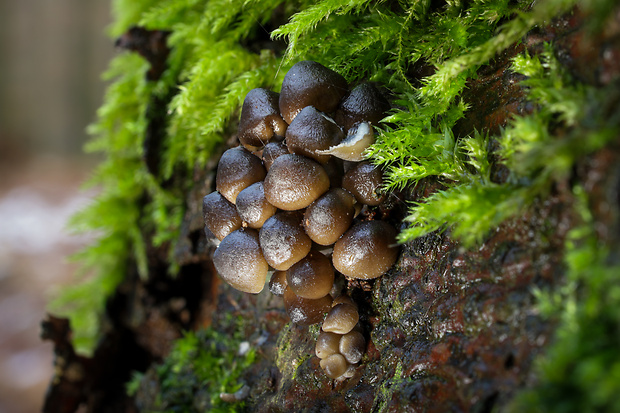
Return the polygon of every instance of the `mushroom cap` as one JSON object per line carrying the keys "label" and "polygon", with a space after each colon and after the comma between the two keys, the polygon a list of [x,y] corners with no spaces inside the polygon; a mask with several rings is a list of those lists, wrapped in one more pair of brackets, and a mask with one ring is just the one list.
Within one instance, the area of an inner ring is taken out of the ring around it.
{"label": "mushroom cap", "polygon": [[349,363],[354,364],[358,363],[361,359],[365,351],[366,343],[363,335],[358,331],[353,330],[346,334],[341,337],[339,343],[339,351],[346,359]]}
{"label": "mushroom cap", "polygon": [[203,216],[205,225],[221,242],[227,235],[241,227],[242,220],[237,212],[235,205],[226,200],[219,192],[215,191],[203,197]]}
{"label": "mushroom cap", "polygon": [[306,256],[287,270],[287,284],[295,294],[303,298],[317,299],[327,295],[330,291],[334,282],[334,270],[329,258],[315,250],[311,250]]}
{"label": "mushroom cap", "polygon": [[335,243],[332,257],[332,261],[335,268],[347,277],[357,279],[372,279],[380,276],[388,270],[396,261],[398,257],[399,249],[396,245],[396,229],[385,221],[363,221],[354,225]]}
{"label": "mushroom cap", "polygon": [[216,189],[229,201],[234,204],[238,193],[252,184],[265,178],[266,172],[260,159],[244,148],[237,147],[226,150],[223,154],[218,164],[216,176]]}
{"label": "mushroom cap", "polygon": [[307,106],[299,112],[286,131],[286,143],[290,152],[311,158],[321,163],[325,163],[330,159],[330,155],[322,155],[317,152],[339,144],[346,137],[341,129],[333,120],[311,106]]}
{"label": "mushroom cap", "polygon": [[269,268],[267,263],[263,256],[259,243],[259,236],[257,231],[253,229],[239,229],[226,236],[215,251],[213,257],[213,262],[216,269],[222,278],[230,285],[237,290],[248,293],[260,293],[264,287]]}
{"label": "mushroom cap", "polygon": [[359,320],[359,314],[356,306],[347,303],[343,303],[332,307],[324,321],[322,327],[323,331],[341,334],[346,334],[352,330]]}
{"label": "mushroom cap", "polygon": [[262,153],[262,158],[265,169],[268,171],[276,158],[282,155],[289,153],[288,149],[284,142],[269,142],[264,146]]}
{"label": "mushroom cap", "polygon": [[305,208],[321,195],[329,189],[330,181],[325,169],[318,163],[308,158],[294,154],[280,155],[273,163],[265,179],[264,186],[265,196],[269,203],[280,209],[291,211]]}
{"label": "mushroom cap", "polygon": [[291,67],[283,79],[279,102],[280,113],[289,125],[301,110],[307,106],[312,106],[325,113],[333,112],[348,91],[348,86],[345,78],[336,72],[314,61],[300,61]]}
{"label": "mushroom cap", "polygon": [[306,232],[311,239],[318,244],[323,245],[330,245],[336,242],[349,228],[353,220],[355,212],[355,198],[347,191],[341,188],[336,188],[330,190],[315,201],[307,208],[304,214],[303,224]]}
{"label": "mushroom cap", "polygon": [[283,294],[285,309],[291,321],[299,325],[309,325],[318,323],[322,321],[326,313],[330,309],[332,298],[328,295],[327,295],[318,299],[308,299],[297,296],[288,286]]}
{"label": "mushroom cap", "polygon": [[284,136],[286,129],[288,125],[282,118],[279,111],[279,94],[269,90],[261,88],[252,89],[246,96],[242,108],[238,131],[239,141],[243,146],[252,151],[262,148],[267,143],[275,136]]}
{"label": "mushroom cap", "polygon": [[259,181],[242,190],[237,196],[236,201],[236,207],[239,215],[242,220],[247,223],[249,227],[257,229],[261,227],[267,219],[275,214],[277,209],[266,200],[264,193],[263,181]]}
{"label": "mushroom cap", "polygon": [[271,293],[277,296],[283,296],[285,290],[287,286],[286,271],[275,271],[272,275],[269,282],[269,289]]}
{"label": "mushroom cap", "polygon": [[330,355],[338,353],[339,351],[340,342],[342,335],[334,333],[329,332],[321,331],[317,339],[315,347],[315,353],[318,358],[324,359],[330,356]]}
{"label": "mushroom cap", "polygon": [[351,168],[344,176],[342,180],[342,187],[352,193],[360,203],[372,206],[379,205],[386,198],[386,194],[378,194],[383,184],[383,174],[380,168],[367,161],[364,161]]}
{"label": "mushroom cap", "polygon": [[278,212],[267,220],[262,227],[259,234],[261,247],[265,258],[271,267],[277,270],[286,270],[306,256],[310,251],[312,242],[303,229],[301,225],[302,214],[298,211],[292,211],[290,212]]}
{"label": "mushroom cap", "polygon": [[377,87],[373,83],[365,82],[353,88],[349,94],[342,99],[336,111],[335,119],[345,130],[349,130],[353,125],[359,122],[368,122],[376,124],[385,117],[387,112],[390,108],[390,104]]}
{"label": "mushroom cap", "polygon": [[340,354],[336,353],[320,361],[320,365],[323,369],[328,377],[332,379],[336,379],[340,377],[347,372],[349,365],[346,360],[345,357]]}

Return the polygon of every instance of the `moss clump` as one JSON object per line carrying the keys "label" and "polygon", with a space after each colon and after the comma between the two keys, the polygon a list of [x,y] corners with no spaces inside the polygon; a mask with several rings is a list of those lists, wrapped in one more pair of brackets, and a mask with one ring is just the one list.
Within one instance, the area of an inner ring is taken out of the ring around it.
{"label": "moss clump", "polygon": [[620,411],[620,404],[617,395],[620,390],[620,359],[617,354],[620,343],[620,286],[618,282],[620,266],[608,246],[602,246],[593,229],[594,220],[587,204],[584,188],[577,186],[575,192],[577,203],[576,207],[582,221],[581,225],[571,230],[566,244],[567,282],[559,291],[551,292],[538,291],[539,306],[548,318],[555,319],[558,324],[554,341],[544,357],[539,359],[536,368],[539,377],[534,386],[519,396],[512,407],[511,411],[555,412],[590,411]]}
{"label": "moss clump", "polygon": [[[243,410],[244,401],[226,402],[220,398],[220,393],[235,393],[243,387],[243,383],[238,381],[240,376],[256,360],[256,349],[248,348],[244,353],[240,353],[240,345],[244,340],[239,328],[232,336],[212,329],[205,329],[195,333],[189,332],[176,342],[174,348],[164,362],[151,368],[146,374],[136,373],[127,387],[129,394],[135,396],[138,405],[142,410],[164,412],[180,411],[187,412],[233,412]],[[157,382],[155,395],[152,391],[153,381]],[[241,326],[243,320],[229,322]]]}

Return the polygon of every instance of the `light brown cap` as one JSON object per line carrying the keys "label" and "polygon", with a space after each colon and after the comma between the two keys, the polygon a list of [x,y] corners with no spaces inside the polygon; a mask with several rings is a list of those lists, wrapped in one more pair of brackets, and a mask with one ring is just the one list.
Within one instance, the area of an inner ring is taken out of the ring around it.
{"label": "light brown cap", "polygon": [[347,277],[357,279],[370,279],[378,277],[385,273],[396,261],[400,250],[396,244],[396,229],[385,221],[362,221],[352,226],[335,244],[332,259],[335,268]]}
{"label": "light brown cap", "polygon": [[213,258],[214,265],[220,276],[230,285],[237,290],[248,293],[257,293],[261,292],[265,284],[269,267],[263,256],[259,243],[257,230],[251,229],[240,229],[233,232],[224,238],[214,253]]}
{"label": "light brown cap", "polygon": [[343,303],[332,307],[324,321],[322,327],[323,331],[341,334],[345,334],[351,331],[359,321],[359,314],[356,306],[347,303]]}
{"label": "light brown cap", "polygon": [[311,239],[318,244],[323,245],[330,245],[336,242],[349,228],[353,220],[355,212],[355,198],[347,191],[341,188],[336,188],[330,190],[315,201],[307,208],[304,214],[303,224],[306,232]]}
{"label": "light brown cap", "polygon": [[287,270],[287,284],[293,291],[297,295],[301,297],[315,299],[323,297],[329,293],[334,283],[334,269],[330,259],[321,253],[315,250],[311,250],[306,256]]}
{"label": "light brown cap", "polygon": [[349,365],[346,360],[345,357],[338,353],[331,355],[325,359],[321,360],[320,363],[321,368],[325,371],[326,375],[332,379],[336,379],[340,377],[347,372]]}
{"label": "light brown cap", "polygon": [[343,336],[338,334],[329,332],[321,331],[317,339],[315,347],[315,355],[321,359],[325,359],[331,355],[339,352],[340,339]]}
{"label": "light brown cap", "polygon": [[289,211],[303,209],[328,190],[330,183],[329,178],[324,168],[315,161],[300,155],[288,154],[278,157],[271,166],[265,178],[264,189],[266,198],[271,204],[280,209]]}
{"label": "light brown cap", "polygon": [[306,256],[309,253],[312,246],[312,242],[303,229],[301,225],[302,213],[297,211],[281,211],[272,216],[265,222],[260,230],[260,244],[265,258],[271,267],[277,270],[286,270]]}
{"label": "light brown cap", "polygon": [[346,334],[341,337],[339,343],[339,352],[346,358],[349,363],[353,364],[358,363],[361,359],[365,351],[366,345],[365,339],[361,333],[357,331],[353,330]]}

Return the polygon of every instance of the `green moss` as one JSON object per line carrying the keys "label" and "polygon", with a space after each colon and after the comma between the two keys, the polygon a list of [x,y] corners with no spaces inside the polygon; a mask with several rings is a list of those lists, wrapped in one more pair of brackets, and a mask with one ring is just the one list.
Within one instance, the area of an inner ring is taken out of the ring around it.
{"label": "green moss", "polygon": [[[256,361],[256,350],[251,348],[247,353],[240,355],[238,351],[243,336],[238,328],[232,337],[212,329],[206,329],[195,333],[189,332],[176,342],[174,348],[164,362],[154,367],[156,380],[159,384],[156,400],[150,400],[149,411],[166,412],[233,412],[242,410],[245,402],[228,403],[221,400],[220,393],[234,393],[244,385],[239,380],[240,375]],[[143,383],[147,389],[150,385],[151,376],[137,373],[126,387],[129,395],[137,395]],[[238,327],[242,326],[243,319],[230,321]]]}
{"label": "green moss", "polygon": [[373,411],[380,412],[384,412],[386,408],[391,400],[393,396],[395,391],[400,388],[400,386],[404,380],[406,380],[403,376],[403,366],[401,362],[398,362],[395,369],[394,374],[391,379],[386,380],[382,382],[377,393],[377,395],[373,403]]}
{"label": "green moss", "polygon": [[579,186],[574,189],[577,202],[576,209],[581,214],[582,224],[571,230],[566,242],[567,283],[561,290],[553,292],[538,292],[539,304],[545,315],[556,320],[558,324],[553,343],[543,356],[537,360],[536,371],[539,377],[535,387],[520,395],[512,407],[512,411],[554,412],[601,411],[620,411],[620,404],[617,395],[620,390],[620,359],[618,351],[620,344],[620,285],[618,281],[620,266],[612,261],[609,249],[601,244],[594,233],[593,223],[583,189]]}
{"label": "green moss", "polygon": [[[565,178],[578,160],[600,148],[615,138],[618,128],[598,109],[606,98],[601,90],[584,86],[571,78],[553,56],[553,51],[549,45],[541,56],[522,55],[514,59],[512,70],[528,77],[522,83],[528,90],[528,98],[541,108],[530,116],[514,118],[497,139],[500,145],[499,154],[511,173],[507,182],[499,184],[490,181],[486,138],[478,134],[462,140],[457,144],[446,127],[442,136],[437,133],[430,133],[418,138],[408,161],[393,168],[389,186],[398,187],[432,175],[447,179],[447,189],[435,193],[420,203],[413,205],[406,220],[413,224],[399,235],[400,242],[405,242],[440,229],[451,228],[452,236],[468,247],[478,243],[503,221],[523,211],[536,199],[546,194],[553,182]],[[411,120],[406,113],[391,117],[408,126],[404,129],[389,130],[386,134],[389,140],[407,141],[407,134],[416,127],[408,127]],[[560,127],[567,128],[563,139],[555,139],[551,131]],[[427,130],[433,131],[432,124]],[[398,148],[399,153],[406,151]]]}

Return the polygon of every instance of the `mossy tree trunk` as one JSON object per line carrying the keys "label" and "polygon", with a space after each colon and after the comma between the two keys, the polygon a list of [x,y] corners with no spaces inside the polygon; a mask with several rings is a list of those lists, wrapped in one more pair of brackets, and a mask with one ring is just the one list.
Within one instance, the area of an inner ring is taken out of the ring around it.
{"label": "mossy tree trunk", "polygon": [[[103,255],[130,248],[112,267],[122,273],[108,299],[98,345],[91,359],[77,356],[68,340],[67,325],[54,318],[47,323],[46,335],[54,340],[60,372],[47,398],[46,412],[74,411],[81,402],[91,411],[352,411],[356,412],[538,410],[574,411],[617,408],[620,312],[617,308],[620,240],[620,87],[620,10],[609,1],[589,8],[558,1],[541,2],[535,8],[498,1],[453,7],[440,1],[347,6],[331,1],[308,4],[265,2],[262,10],[238,8],[227,13],[196,1],[184,6],[170,0],[139,17],[126,9],[125,20],[148,26],[126,32],[118,43],[147,57],[149,68],[134,59],[121,68],[147,74],[146,81],[124,73],[94,129],[100,136],[107,134],[107,153],[113,161],[102,168],[106,182],[122,182],[126,189],[100,201],[131,217],[110,223],[118,238]],[[214,246],[205,239],[200,200],[214,189],[214,170],[221,152],[235,143],[235,115],[245,91],[259,85],[276,87],[288,59],[320,58],[341,72],[352,82],[369,79],[384,81],[398,106],[371,153],[372,160],[386,168],[391,220],[401,229],[402,253],[395,267],[382,277],[363,286],[351,284],[349,292],[358,304],[368,349],[353,378],[338,383],[326,378],[313,355],[318,326],[300,327],[288,322],[281,300],[266,291],[258,295],[240,294],[220,281],[210,261]],[[350,25],[349,39],[328,38],[318,51],[312,42],[326,33],[345,33]],[[271,40],[254,22],[287,37],[289,45]],[[210,103],[206,83],[223,91]],[[134,120],[119,112],[124,104],[132,107]],[[193,49],[211,53],[204,63]],[[366,36],[378,35],[381,48]],[[200,21],[208,10],[213,18]]]}

